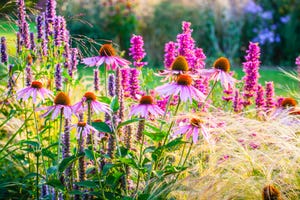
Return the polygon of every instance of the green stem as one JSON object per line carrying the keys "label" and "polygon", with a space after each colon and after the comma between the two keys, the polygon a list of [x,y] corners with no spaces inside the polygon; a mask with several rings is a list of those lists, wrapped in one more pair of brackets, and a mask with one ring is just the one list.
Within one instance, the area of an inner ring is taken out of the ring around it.
{"label": "green stem", "polygon": [[183,158],[184,151],[185,151],[186,144],[185,142],[183,148],[182,153],[178,164],[179,166]]}
{"label": "green stem", "polygon": [[107,81],[107,69],[105,64],[104,71],[104,77],[105,89],[105,93],[106,97],[108,95],[107,92],[108,94]]}
{"label": "green stem", "polygon": [[60,154],[61,140],[62,125],[63,117],[63,109],[61,109],[60,116],[60,123],[59,127],[58,140],[58,151],[57,160],[57,164],[59,164],[60,158]]}
{"label": "green stem", "polygon": [[35,125],[37,137],[37,139],[40,145],[41,154],[42,158],[44,171],[46,175],[46,180],[47,180],[46,165],[44,158],[42,148],[43,150],[42,145],[43,147],[42,143],[39,133],[38,127],[36,114],[35,109],[35,105],[32,101],[33,105],[33,112]]}
{"label": "green stem", "polygon": [[39,190],[38,186],[39,182],[39,155],[37,155],[36,170],[37,171],[36,174],[36,199],[38,200],[39,198]]}
{"label": "green stem", "polygon": [[[193,143],[192,141],[190,145],[187,153],[183,163],[182,166],[183,168],[190,154],[192,147]],[[179,172],[176,177],[175,182],[176,182],[180,174]]]}
{"label": "green stem", "polygon": [[217,81],[215,81],[210,91],[206,97],[203,103],[199,109],[201,111],[203,108],[208,99],[215,87],[217,83]]}
{"label": "green stem", "polygon": [[[172,99],[173,95],[169,96],[169,97],[165,110],[162,120],[165,120],[166,118],[167,112],[170,105],[170,103]],[[162,122],[160,127],[160,131],[162,131],[163,126],[163,122]]]}
{"label": "green stem", "polygon": [[[139,168],[140,167],[142,160],[143,152],[141,151],[143,151],[144,137],[145,139],[144,134],[142,134],[142,142],[140,148],[139,164]],[[135,192],[137,195],[138,187],[139,189],[140,177],[140,173],[138,170],[138,175],[136,188]]]}

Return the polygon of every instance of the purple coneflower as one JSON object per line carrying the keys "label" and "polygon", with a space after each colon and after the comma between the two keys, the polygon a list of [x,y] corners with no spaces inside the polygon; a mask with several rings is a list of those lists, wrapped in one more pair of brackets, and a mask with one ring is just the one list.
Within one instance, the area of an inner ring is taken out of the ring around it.
{"label": "purple coneflower", "polygon": [[165,48],[164,49],[165,53],[164,58],[164,64],[165,68],[170,69],[172,64],[174,61],[176,57],[176,44],[173,42],[169,42],[165,44]]}
{"label": "purple coneflower", "polygon": [[164,76],[166,76],[167,77],[163,80],[166,80],[174,75],[176,76],[180,74],[184,74],[188,73],[189,69],[189,65],[185,57],[183,56],[179,56],[175,58],[175,59],[171,65],[170,69],[163,70],[159,72],[159,75]]}
{"label": "purple coneflower", "polygon": [[96,95],[92,92],[86,92],[80,102],[77,103],[72,106],[72,109],[74,113],[81,113],[89,108],[83,104],[86,103],[84,102],[90,103],[90,107],[92,112],[99,113],[101,112],[110,113],[111,111],[110,107],[107,104],[97,101],[97,99]]}
{"label": "purple coneflower", "polygon": [[137,105],[132,106],[131,109],[129,116],[138,116],[147,119],[151,116],[158,117],[156,116],[163,115],[164,112],[156,105],[154,103],[152,96],[142,96],[139,101],[139,104]]}
{"label": "purple coneflower", "polygon": [[76,128],[77,135],[77,139],[80,139],[80,137],[86,138],[90,133],[97,133],[98,131],[93,127],[89,125],[85,122],[78,122],[77,124],[71,125],[71,129],[74,128]]}
{"label": "purple coneflower", "polygon": [[187,74],[182,74],[178,76],[176,82],[168,83],[162,86],[157,87],[155,90],[161,95],[169,96],[170,95],[175,95],[179,94],[180,96],[180,100],[183,100],[181,101],[186,102],[188,99],[192,104],[192,99],[194,99],[198,101],[202,101],[205,99],[205,95],[194,87],[192,84],[193,81],[191,76]]}
{"label": "purple coneflower", "polygon": [[40,96],[42,99],[43,100],[47,97],[52,97],[53,95],[51,91],[47,89],[43,88],[43,84],[41,82],[37,81],[33,81],[30,86],[26,87],[22,89],[17,92],[17,100],[22,99],[25,101],[30,97],[32,97],[33,101],[33,103],[36,103],[37,97],[38,96]]}
{"label": "purple coneflower", "polygon": [[62,92],[59,92],[56,96],[54,100],[54,103],[55,105],[47,107],[39,108],[38,107],[37,111],[43,110],[47,110],[46,111],[45,113],[41,115],[41,117],[45,117],[51,114],[51,119],[53,120],[62,112],[64,115],[65,119],[70,119],[72,115],[72,111],[71,102],[69,97],[66,93]]}
{"label": "purple coneflower", "polygon": [[187,139],[189,139],[192,135],[193,143],[197,143],[200,131],[205,139],[206,139],[208,143],[210,143],[209,139],[210,137],[208,132],[203,124],[204,122],[198,117],[193,117],[193,118],[186,120],[188,123],[182,124],[176,127],[174,127],[174,136],[176,136],[180,134],[185,134]]}
{"label": "purple coneflower", "polygon": [[109,70],[109,69],[114,70],[119,66],[128,67],[128,66],[130,63],[130,62],[124,59],[117,56],[115,50],[111,44],[103,44],[100,49],[99,52],[99,56],[84,58],[82,62],[83,63],[89,67],[96,66],[98,67],[104,63],[106,64],[106,69]]}
{"label": "purple coneflower", "polygon": [[132,57],[134,61],[133,65],[138,68],[140,68],[147,64],[147,62],[142,62],[140,61],[144,58],[146,54],[143,47],[144,46],[144,42],[142,36],[137,35],[133,35],[131,38],[130,42],[131,44],[129,55],[132,56]]}
{"label": "purple coneflower", "polygon": [[224,57],[220,57],[214,62],[213,67],[212,69],[206,69],[200,70],[201,75],[209,77],[211,80],[218,81],[220,80],[222,86],[225,90],[229,90],[229,88],[234,88],[236,81],[230,74],[229,72],[230,70],[230,63],[228,59]]}

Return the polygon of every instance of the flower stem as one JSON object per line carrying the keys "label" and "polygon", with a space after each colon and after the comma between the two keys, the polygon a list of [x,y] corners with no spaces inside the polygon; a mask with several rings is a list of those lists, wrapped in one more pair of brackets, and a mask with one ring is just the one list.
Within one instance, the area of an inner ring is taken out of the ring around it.
{"label": "flower stem", "polygon": [[39,198],[39,190],[38,186],[39,182],[39,156],[37,153],[36,158],[37,156],[36,167],[36,199],[38,200]]}
{"label": "flower stem", "polygon": [[[182,166],[183,168],[190,154],[193,144],[193,143],[192,141],[190,145],[187,153],[183,163]],[[179,172],[176,177],[175,182],[176,182],[180,174]]]}
{"label": "flower stem", "polygon": [[204,106],[207,101],[209,97],[212,93],[212,92],[214,89],[217,83],[217,81],[215,81],[210,91],[206,97],[203,103],[199,109],[201,111],[204,107]]}
{"label": "flower stem", "polygon": [[[139,162],[139,167],[140,167],[142,160],[143,151],[142,153],[143,150],[144,139],[144,137],[145,139],[144,134],[142,134],[142,139],[140,147],[140,151]],[[138,170],[138,175],[136,188],[135,193],[137,193],[140,181],[140,173]]]}
{"label": "flower stem", "polygon": [[[89,101],[87,102],[88,106],[88,110],[87,123],[89,125],[91,125],[91,102]],[[92,144],[92,135],[90,132],[87,136],[87,142],[86,140],[87,144],[88,145]]]}
{"label": "flower stem", "polygon": [[59,127],[58,140],[58,151],[57,160],[57,164],[59,164],[60,158],[60,153],[61,139],[62,126],[63,116],[63,109],[61,109],[60,116],[60,123]]}
{"label": "flower stem", "polygon": [[[163,117],[163,119],[161,120],[165,120],[166,118],[167,112],[170,105],[170,103],[172,99],[173,95],[169,96],[169,97],[165,110]],[[160,128],[160,132],[162,130],[163,126],[163,122],[162,122]]]}

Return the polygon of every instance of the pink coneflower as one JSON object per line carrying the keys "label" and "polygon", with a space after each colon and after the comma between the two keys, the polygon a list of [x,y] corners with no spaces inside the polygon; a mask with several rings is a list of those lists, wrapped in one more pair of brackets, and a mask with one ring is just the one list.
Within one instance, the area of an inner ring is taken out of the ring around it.
{"label": "pink coneflower", "polygon": [[133,115],[141,117],[146,119],[150,117],[150,115],[154,117],[156,117],[160,115],[163,115],[164,112],[158,106],[154,104],[154,101],[152,97],[150,96],[142,96],[140,99],[139,104],[137,105],[132,106],[129,116],[133,116]]}
{"label": "pink coneflower", "polygon": [[192,99],[194,99],[198,101],[202,101],[205,99],[205,95],[194,87],[192,84],[193,81],[191,76],[187,74],[182,74],[178,76],[176,82],[168,83],[162,86],[157,87],[155,90],[161,95],[169,96],[170,95],[175,95],[179,94],[180,96],[180,100],[183,100],[181,101],[186,102],[188,99],[192,104]]}
{"label": "pink coneflower", "polygon": [[166,76],[165,80],[174,75],[176,76],[176,75],[188,73],[189,69],[189,66],[187,61],[185,57],[183,56],[179,56],[175,58],[175,59],[171,65],[170,69],[162,70],[159,73],[159,75],[164,76]]}
{"label": "pink coneflower", "polygon": [[83,63],[89,67],[96,66],[98,67],[104,63],[106,64],[106,68],[107,70],[111,69],[114,70],[119,66],[127,67],[130,63],[130,62],[124,59],[117,56],[115,50],[111,44],[103,44],[100,49],[99,52],[99,56],[84,58],[82,62]]}
{"label": "pink coneflower", "polygon": [[72,109],[74,113],[81,113],[89,108],[85,105],[84,104],[85,102],[90,103],[91,111],[97,113],[101,112],[110,113],[111,111],[111,110],[107,104],[97,101],[97,99],[96,95],[92,92],[86,92],[80,102],[77,103],[72,106]]}
{"label": "pink coneflower", "polygon": [[50,97],[53,95],[51,91],[47,89],[43,88],[43,86],[41,82],[37,81],[33,81],[30,86],[27,87],[22,89],[17,92],[17,100],[22,99],[25,101],[30,97],[32,97],[33,101],[33,103],[36,103],[37,98],[38,94],[42,99],[43,101],[46,97]]}
{"label": "pink coneflower", "polygon": [[220,81],[222,86],[225,90],[229,90],[229,88],[234,88],[234,87],[236,80],[231,76],[229,72],[230,70],[230,63],[228,59],[224,57],[220,57],[214,62],[213,67],[212,69],[206,69],[200,70],[201,75],[209,77],[212,80],[216,81]]}
{"label": "pink coneflower", "polygon": [[176,127],[174,127],[174,136],[176,136],[180,134],[185,134],[187,139],[189,139],[192,135],[193,143],[197,143],[200,131],[205,139],[208,141],[206,142],[210,142],[209,140],[210,136],[203,123],[205,123],[198,117],[194,117],[186,121],[188,122],[183,125],[180,125]]}
{"label": "pink coneflower", "polygon": [[85,138],[91,133],[97,133],[98,131],[93,127],[89,125],[85,122],[78,122],[78,123],[71,126],[71,130],[72,128],[76,128],[77,135],[77,139],[80,139],[80,134],[81,136],[81,137]]}
{"label": "pink coneflower", "polygon": [[55,96],[54,103],[55,105],[47,107],[42,108],[38,108],[37,111],[43,110],[47,110],[46,111],[45,113],[41,115],[41,117],[45,117],[51,114],[52,113],[51,117],[52,121],[54,119],[62,112],[65,118],[66,119],[70,119],[72,115],[72,111],[71,102],[69,97],[66,93],[62,92],[59,92],[56,97]]}

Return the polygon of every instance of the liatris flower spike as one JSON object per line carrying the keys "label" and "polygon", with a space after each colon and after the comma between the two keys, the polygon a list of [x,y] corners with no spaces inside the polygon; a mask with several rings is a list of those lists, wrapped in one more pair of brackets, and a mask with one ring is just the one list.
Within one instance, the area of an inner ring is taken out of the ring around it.
{"label": "liatris flower spike", "polygon": [[26,87],[22,89],[17,92],[17,100],[23,99],[25,101],[30,97],[32,97],[33,101],[33,103],[36,103],[38,95],[39,96],[42,98],[43,101],[46,97],[50,97],[50,99],[53,95],[51,91],[47,89],[43,88],[43,86],[41,82],[37,81],[33,81],[30,86]]}
{"label": "liatris flower spike", "polygon": [[184,102],[188,101],[189,100],[192,104],[192,99],[194,99],[197,101],[202,101],[205,99],[205,95],[194,87],[192,84],[193,81],[191,76],[187,74],[182,74],[178,76],[176,82],[168,83],[162,86],[160,86],[155,89],[158,94],[166,96],[180,94],[180,99]]}
{"label": "liatris flower spike", "polygon": [[54,100],[54,103],[55,105],[47,107],[42,108],[38,108],[37,111],[43,110],[47,110],[46,111],[45,113],[41,115],[41,117],[45,117],[50,115],[51,113],[51,119],[54,120],[60,113],[61,112],[63,113],[65,118],[68,119],[70,119],[72,115],[71,102],[69,97],[66,93],[62,92],[59,92],[56,96]]}
{"label": "liatris flower spike", "polygon": [[180,126],[174,127],[174,135],[172,136],[176,136],[180,134],[185,134],[187,139],[189,139],[192,135],[193,141],[193,143],[197,144],[200,131],[205,139],[206,139],[208,143],[210,143],[209,139],[210,137],[208,132],[204,125],[204,123],[202,119],[198,116],[192,116],[194,117],[190,118],[183,120],[181,120],[186,122],[180,122],[179,125]]}
{"label": "liatris flower spike", "polygon": [[212,69],[205,69],[199,70],[199,71],[201,75],[209,77],[212,80],[216,81],[220,81],[222,86],[225,90],[229,90],[229,88],[234,88],[236,81],[229,73],[230,69],[230,63],[228,59],[224,57],[220,57],[214,62],[213,67]]}
{"label": "liatris flower spike", "polygon": [[142,96],[139,101],[139,104],[131,107],[131,110],[129,115],[130,117],[134,115],[137,116],[147,119],[151,116],[156,117],[160,115],[163,115],[164,113],[159,106],[155,105],[152,96]]}
{"label": "liatris flower spike", "polygon": [[127,66],[131,63],[130,62],[124,59],[117,56],[115,50],[111,44],[103,44],[100,49],[99,52],[99,56],[90,57],[88,58],[84,58],[82,61],[82,63],[90,67],[95,66],[99,67],[101,65],[104,63],[106,64],[107,70],[112,69],[110,70],[115,70],[118,66],[125,67],[129,67]]}
{"label": "liatris flower spike", "polygon": [[97,99],[96,95],[92,92],[86,92],[80,102],[77,103],[72,106],[73,113],[78,114],[84,112],[88,108],[84,103],[89,101],[90,103],[91,108],[92,112],[98,113],[101,112],[110,113],[111,111],[110,107],[107,104],[97,101]]}

